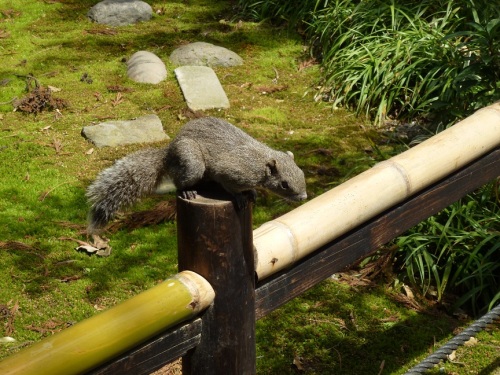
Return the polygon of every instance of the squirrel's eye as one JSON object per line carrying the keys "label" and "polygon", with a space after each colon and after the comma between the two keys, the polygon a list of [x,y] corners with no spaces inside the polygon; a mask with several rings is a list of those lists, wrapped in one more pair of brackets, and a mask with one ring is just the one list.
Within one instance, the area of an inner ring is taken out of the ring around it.
{"label": "squirrel's eye", "polygon": [[286,190],[289,189],[289,186],[287,181],[282,181],[281,183],[281,187]]}

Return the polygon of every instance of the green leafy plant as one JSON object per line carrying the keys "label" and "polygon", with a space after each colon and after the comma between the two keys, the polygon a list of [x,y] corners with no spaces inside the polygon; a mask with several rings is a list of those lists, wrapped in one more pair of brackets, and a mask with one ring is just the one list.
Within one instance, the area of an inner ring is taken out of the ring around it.
{"label": "green leafy plant", "polygon": [[[367,114],[379,125],[389,116],[405,118],[428,117],[447,122],[466,116],[476,109],[492,102],[499,97],[498,35],[498,19],[480,19],[474,7],[470,8],[469,13],[465,12],[459,1],[449,1],[438,6],[428,1],[403,4],[399,2],[361,2],[346,0],[337,2],[335,12],[329,7],[315,13],[309,29],[310,33],[317,35],[325,70],[325,87],[333,104],[353,107],[360,114]],[[462,29],[464,23],[472,17],[475,21],[467,23],[469,30]]]}
{"label": "green leafy plant", "polygon": [[494,305],[500,296],[498,292],[500,285],[500,265],[498,261],[500,254],[500,208],[498,202],[499,187],[498,183],[488,185],[479,191],[466,197],[413,228],[408,234],[399,238],[397,242],[399,249],[397,256],[404,268],[407,279],[425,295],[434,294],[438,301],[442,301],[445,291],[449,290],[460,296],[456,302],[456,306],[468,306],[476,314]]}
{"label": "green leafy plant", "polygon": [[466,24],[467,30],[459,31],[447,35],[444,39],[444,43],[451,43],[454,47],[453,63],[451,65],[456,67],[450,72],[449,79],[451,84],[447,85],[439,99],[433,104],[433,109],[447,110],[458,117],[496,101],[500,99],[500,14],[497,18],[481,20],[476,11],[471,12],[475,20]]}

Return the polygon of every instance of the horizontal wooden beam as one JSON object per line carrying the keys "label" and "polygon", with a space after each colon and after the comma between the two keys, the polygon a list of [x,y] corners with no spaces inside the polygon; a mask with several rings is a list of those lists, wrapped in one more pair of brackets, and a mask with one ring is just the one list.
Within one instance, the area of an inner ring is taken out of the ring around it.
{"label": "horizontal wooden beam", "polygon": [[122,374],[145,375],[157,370],[178,358],[186,354],[188,350],[192,349],[200,343],[201,338],[202,322],[199,317],[193,321],[175,328],[171,329],[166,332],[143,344],[136,349],[130,351],[113,360],[108,364],[102,366],[88,373],[90,375],[109,375]]}
{"label": "horizontal wooden beam", "polygon": [[409,198],[331,242],[323,246],[312,254],[302,259],[289,269],[284,270],[258,284],[256,292],[256,318],[259,319],[333,274],[349,267],[423,220],[437,213],[454,202],[500,175],[500,148],[496,148],[445,178]]}

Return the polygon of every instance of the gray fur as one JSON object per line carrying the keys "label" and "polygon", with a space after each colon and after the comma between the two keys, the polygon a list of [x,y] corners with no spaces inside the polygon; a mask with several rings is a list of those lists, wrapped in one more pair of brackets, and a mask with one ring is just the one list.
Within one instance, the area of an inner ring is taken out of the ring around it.
{"label": "gray fur", "polygon": [[[307,198],[304,174],[295,163],[292,154],[274,150],[251,137],[240,129],[221,119],[208,117],[190,121],[180,130],[176,138],[166,147],[158,149],[149,149],[136,152],[119,160],[111,167],[100,173],[97,178],[88,188],[87,196],[92,205],[89,217],[89,233],[95,233],[102,229],[121,207],[133,204],[142,197],[152,194],[165,175],[170,177],[178,190],[189,193],[199,182],[212,181],[221,185],[225,190],[234,195],[253,190],[256,186],[260,186],[288,199],[299,201]],[[185,195],[193,197],[195,193]]]}

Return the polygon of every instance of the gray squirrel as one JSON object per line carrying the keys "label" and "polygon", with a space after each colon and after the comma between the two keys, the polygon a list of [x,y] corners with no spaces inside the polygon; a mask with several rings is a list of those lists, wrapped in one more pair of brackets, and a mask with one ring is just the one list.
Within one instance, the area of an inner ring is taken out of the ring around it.
{"label": "gray squirrel", "polygon": [[218,118],[206,117],[189,121],[182,128],[170,144],[163,148],[142,150],[126,156],[99,174],[94,182],[88,187],[87,196],[91,205],[88,230],[88,234],[97,234],[114,216],[120,208],[131,205],[141,198],[152,194],[163,179],[168,176],[185,199],[196,199],[196,186],[204,182],[215,182],[237,198],[249,191],[253,197],[257,186],[263,187],[289,200],[299,201],[307,198],[306,185],[303,171],[295,164],[292,153],[274,150],[258,141],[228,122]]}

